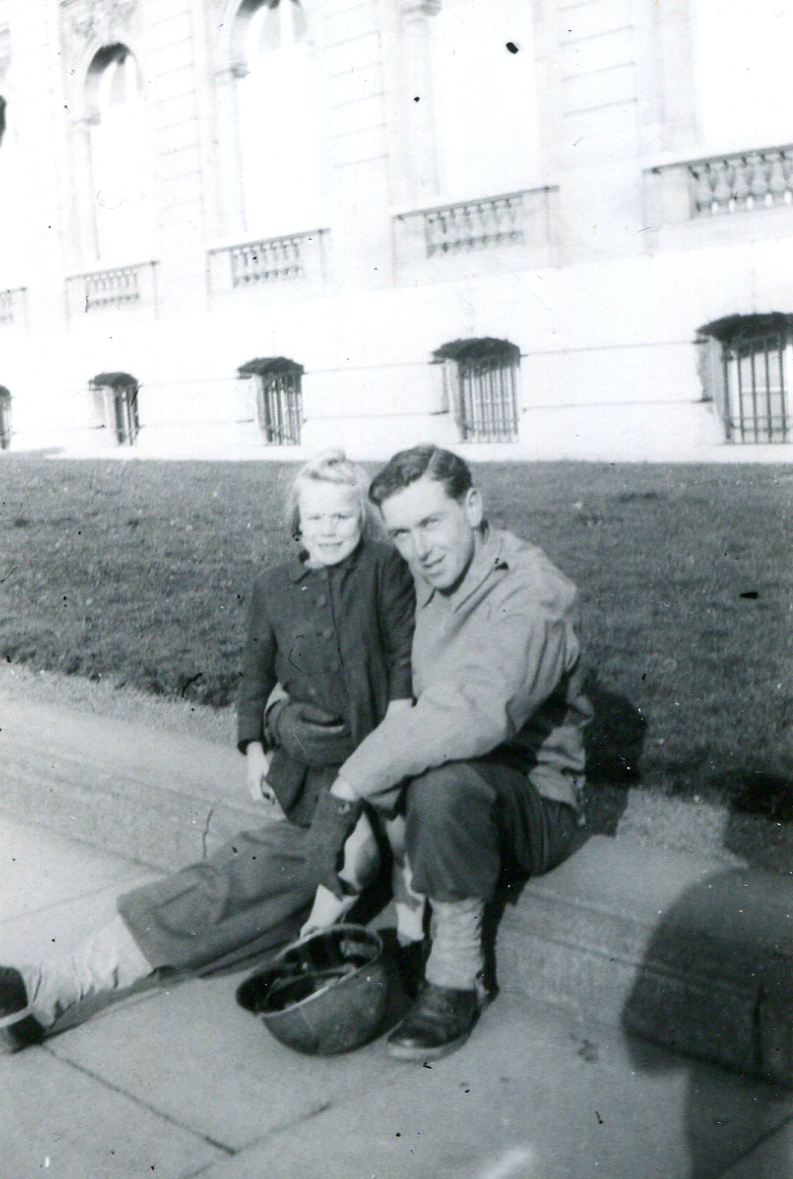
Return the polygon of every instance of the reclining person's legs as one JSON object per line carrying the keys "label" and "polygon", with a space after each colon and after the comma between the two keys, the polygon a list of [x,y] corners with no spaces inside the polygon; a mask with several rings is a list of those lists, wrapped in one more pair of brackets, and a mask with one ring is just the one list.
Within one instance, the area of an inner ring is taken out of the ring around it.
{"label": "reclining person's legs", "polygon": [[224,958],[243,947],[266,948],[287,940],[297,932],[304,909],[307,913],[316,892],[317,880],[307,874],[305,854],[306,829],[287,822],[278,822],[253,831],[241,832],[207,859],[119,897],[118,909],[140,948],[153,967],[167,966],[194,971]]}
{"label": "reclining person's legs", "polygon": [[40,1039],[55,1022],[84,999],[126,989],[163,966],[194,972],[244,949],[247,954],[278,945],[295,937],[315,895],[317,881],[307,874],[304,855],[305,829],[280,821],[259,830],[240,833],[209,858],[119,897],[119,916],[105,928],[91,935],[75,952],[48,963],[0,970],[0,1050],[12,1051]]}

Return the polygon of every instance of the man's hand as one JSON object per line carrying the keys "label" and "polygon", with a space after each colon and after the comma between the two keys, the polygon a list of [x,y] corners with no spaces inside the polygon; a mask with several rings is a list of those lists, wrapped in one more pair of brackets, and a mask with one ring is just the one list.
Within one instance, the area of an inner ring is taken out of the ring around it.
{"label": "man's hand", "polygon": [[339,774],[334,781],[330,789],[330,794],[338,799],[353,802],[358,800],[359,796],[346,779]]}
{"label": "man's hand", "polygon": [[326,792],[321,795],[310,827],[306,837],[306,870],[318,883],[323,885],[338,898],[344,897],[344,890],[337,871],[341,867],[343,846],[361,815],[363,804],[359,798],[347,799],[337,797],[334,793]]}
{"label": "man's hand", "polygon": [[287,699],[277,700],[268,712],[266,720],[268,732],[273,742],[281,746],[291,758],[307,766],[319,767],[342,764],[355,749],[350,730],[344,721],[316,705]]}
{"label": "man's hand", "polygon": [[324,885],[320,884],[317,889],[312,909],[308,919],[301,928],[300,933],[301,939],[315,932],[325,929],[342,920],[358,899],[357,894],[351,894],[342,898],[338,897]]}
{"label": "man's hand", "polygon": [[246,749],[246,773],[249,792],[253,802],[259,802],[263,799],[272,803],[277,803],[276,797],[267,779],[270,761],[270,756],[265,752],[261,743],[257,742],[250,742]]}

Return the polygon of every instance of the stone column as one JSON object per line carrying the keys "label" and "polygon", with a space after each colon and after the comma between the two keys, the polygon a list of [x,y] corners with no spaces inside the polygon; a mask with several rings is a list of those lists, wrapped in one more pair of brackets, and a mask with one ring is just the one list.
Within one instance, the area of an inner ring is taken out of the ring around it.
{"label": "stone column", "polygon": [[680,151],[683,156],[691,150],[696,141],[699,119],[695,71],[694,22],[691,0],[677,0],[673,5],[661,5],[652,0],[637,0],[637,54],[640,145],[645,153]]}
{"label": "stone column", "polygon": [[434,108],[434,92],[432,62],[432,46],[433,30],[430,18],[440,12],[440,0],[399,0],[399,35],[398,71],[394,85],[395,125],[397,135],[396,168],[394,178],[394,202],[423,204],[438,193],[438,166]]}
{"label": "stone column", "polygon": [[97,254],[97,242],[92,180],[90,139],[91,127],[99,123],[98,115],[91,114],[73,120],[71,131],[72,161],[74,192],[68,250],[68,266],[71,271],[78,271],[96,264]]}
{"label": "stone column", "polygon": [[218,161],[218,178],[219,237],[245,236],[246,228],[243,181],[238,119],[237,81],[246,75],[247,71],[243,65],[235,64],[215,72],[215,90],[218,134],[220,145],[216,157]]}

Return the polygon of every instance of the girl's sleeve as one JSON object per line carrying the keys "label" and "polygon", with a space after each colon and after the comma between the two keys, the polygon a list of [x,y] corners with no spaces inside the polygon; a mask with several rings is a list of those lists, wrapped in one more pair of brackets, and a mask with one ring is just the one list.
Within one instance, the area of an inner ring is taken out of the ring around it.
{"label": "girl's sleeve", "polygon": [[276,647],[275,635],[266,602],[266,592],[261,578],[254,583],[249,606],[247,632],[243,658],[243,666],[237,701],[237,741],[239,750],[244,753],[247,746],[251,741],[259,741],[265,744],[264,725],[264,707],[276,681],[275,665]]}
{"label": "girl's sleeve", "polygon": [[412,698],[411,652],[415,618],[415,590],[413,578],[407,565],[396,550],[387,550],[383,563],[380,587],[380,623],[383,645],[387,661],[389,680],[389,700]]}

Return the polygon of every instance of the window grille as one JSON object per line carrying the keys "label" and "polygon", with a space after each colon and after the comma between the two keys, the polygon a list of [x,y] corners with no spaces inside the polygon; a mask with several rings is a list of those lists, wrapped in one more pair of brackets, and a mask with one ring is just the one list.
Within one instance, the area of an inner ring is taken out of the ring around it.
{"label": "window grille", "polygon": [[139,385],[135,378],[125,373],[102,373],[90,380],[89,386],[94,395],[96,411],[100,424],[114,433],[118,445],[134,445],[140,429],[138,409],[138,399]]}
{"label": "window grille", "polygon": [[133,445],[140,429],[137,402],[138,388],[137,384],[121,389],[114,390],[113,400],[113,411],[116,439],[119,445]]}
{"label": "window grille", "polygon": [[237,370],[240,377],[256,376],[257,382],[257,414],[258,422],[268,444],[279,445],[300,445],[302,418],[302,366],[284,358],[266,358],[248,362]]}
{"label": "window grille", "polygon": [[505,443],[517,441],[519,432],[518,379],[520,356],[519,349],[509,342],[487,338],[455,342],[435,351],[435,361],[447,361],[446,373],[450,396],[462,441]]}
{"label": "window grille", "polygon": [[791,358],[793,354],[793,316],[773,314],[730,318],[704,329],[702,335],[719,341],[721,346],[720,365],[710,365],[710,381],[706,381],[706,394],[713,398],[723,422],[727,441],[737,443],[783,443],[789,440],[791,427],[790,388]]}

